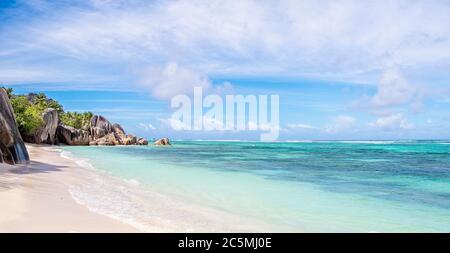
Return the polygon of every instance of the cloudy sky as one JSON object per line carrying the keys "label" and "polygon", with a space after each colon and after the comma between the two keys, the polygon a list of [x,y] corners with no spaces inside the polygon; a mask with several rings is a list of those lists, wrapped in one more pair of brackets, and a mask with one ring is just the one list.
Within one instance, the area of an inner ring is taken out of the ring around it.
{"label": "cloudy sky", "polygon": [[149,137],[156,137],[166,135],[181,139],[255,139],[259,135],[249,131],[233,132],[174,132],[166,123],[171,114],[170,98],[177,94],[190,92],[195,85],[218,93],[255,94],[280,94],[280,140],[329,139],[405,139],[450,138],[450,1],[413,1],[317,1],[313,0],[259,1],[194,1],[93,0],[89,1],[0,0],[0,84],[15,88],[17,92],[43,91],[62,102],[66,110],[82,111],[87,110],[102,114],[126,127],[130,131]]}

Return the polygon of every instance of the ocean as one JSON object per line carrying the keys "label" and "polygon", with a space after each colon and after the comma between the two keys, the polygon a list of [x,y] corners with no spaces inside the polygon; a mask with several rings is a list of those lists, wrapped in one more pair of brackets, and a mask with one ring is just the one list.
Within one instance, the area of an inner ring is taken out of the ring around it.
{"label": "ocean", "polygon": [[94,211],[122,220],[146,231],[195,232],[235,231],[240,232],[450,232],[450,141],[323,141],[262,143],[258,142],[195,141],[175,141],[172,146],[142,146],[88,147],[64,146],[62,155],[75,159],[90,173],[84,182],[71,187],[72,197]]}

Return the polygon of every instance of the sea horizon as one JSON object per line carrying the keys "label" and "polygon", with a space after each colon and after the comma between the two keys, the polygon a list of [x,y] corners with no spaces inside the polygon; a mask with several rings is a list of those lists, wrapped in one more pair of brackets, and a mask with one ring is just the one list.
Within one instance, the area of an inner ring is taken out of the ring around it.
{"label": "sea horizon", "polygon": [[431,139],[315,139],[307,140],[309,139],[293,140],[281,140],[266,142],[268,141],[254,140],[244,140],[228,139],[230,140],[224,139],[171,139],[174,141],[199,141],[222,142],[250,142],[271,143],[275,143],[298,142],[360,142],[358,141],[365,142],[376,142],[391,141],[395,142],[396,141],[402,142],[415,141],[450,141],[450,139],[441,139],[437,138],[435,139],[429,138]]}

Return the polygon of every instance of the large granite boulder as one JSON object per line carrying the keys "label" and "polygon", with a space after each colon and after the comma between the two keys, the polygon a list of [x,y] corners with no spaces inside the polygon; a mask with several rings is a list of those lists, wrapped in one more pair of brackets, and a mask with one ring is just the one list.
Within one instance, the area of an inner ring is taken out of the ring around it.
{"label": "large granite boulder", "polygon": [[99,127],[91,127],[90,130],[90,135],[91,135],[93,139],[97,139],[101,138],[107,134],[109,133],[107,132],[103,129]]}
{"label": "large granite boulder", "polygon": [[137,137],[133,135],[129,134],[125,134],[125,132],[122,127],[118,124],[114,124],[113,127],[114,136],[118,143],[118,145],[133,145],[137,144]]}
{"label": "large granite boulder", "polygon": [[44,124],[41,128],[38,129],[34,135],[34,142],[38,144],[44,143],[47,144],[56,144],[56,130],[58,126],[59,120],[59,116],[57,110],[56,110],[52,108],[48,108],[43,112],[42,116]]}
{"label": "large granite boulder", "polygon": [[6,90],[0,87],[0,162],[5,162],[11,164],[21,163],[25,163],[29,161],[29,155],[23,141],[18,128],[13,109],[10,102]]}
{"label": "large granite boulder", "polygon": [[137,144],[137,137],[133,135],[129,134],[128,135],[122,136],[116,136],[118,137],[117,140],[119,141],[119,145],[133,145]]}
{"label": "large granite boulder", "polygon": [[58,142],[63,143],[69,145],[89,145],[90,141],[90,139],[89,132],[80,129],[76,129],[70,126],[62,125],[58,125],[56,132],[58,140]]}
{"label": "large granite boulder", "polygon": [[91,118],[90,125],[90,135],[91,135],[93,139],[98,139],[110,133],[113,133],[114,131],[113,125],[104,117],[99,115],[95,115]]}
{"label": "large granite boulder", "polygon": [[131,134],[126,134],[123,128],[118,124],[111,124],[104,116],[96,115],[91,118],[88,132],[80,129],[76,129],[66,126],[58,126],[57,130],[58,140],[69,145],[148,145],[148,142],[142,138],[138,138]]}
{"label": "large granite boulder", "polygon": [[115,133],[110,133],[98,139],[92,140],[91,141],[89,144],[92,145],[104,145],[109,146],[120,145],[119,141],[116,138],[114,134]]}
{"label": "large granite boulder", "polygon": [[161,138],[154,142],[154,145],[171,145],[170,142],[171,141],[167,138]]}
{"label": "large granite boulder", "polygon": [[125,135],[125,132],[121,125],[120,125],[116,123],[117,124],[113,124],[113,132],[117,134],[121,134]]}

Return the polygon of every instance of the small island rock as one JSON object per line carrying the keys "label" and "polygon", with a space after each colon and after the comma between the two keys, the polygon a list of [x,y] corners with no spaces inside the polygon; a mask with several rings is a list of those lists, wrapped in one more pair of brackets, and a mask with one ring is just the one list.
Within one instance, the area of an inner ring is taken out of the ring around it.
{"label": "small island rock", "polygon": [[167,138],[161,138],[154,142],[154,145],[171,145],[170,142],[171,141]]}

